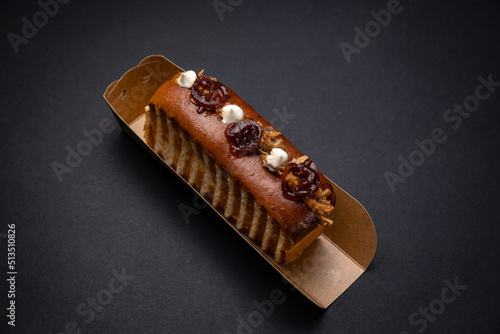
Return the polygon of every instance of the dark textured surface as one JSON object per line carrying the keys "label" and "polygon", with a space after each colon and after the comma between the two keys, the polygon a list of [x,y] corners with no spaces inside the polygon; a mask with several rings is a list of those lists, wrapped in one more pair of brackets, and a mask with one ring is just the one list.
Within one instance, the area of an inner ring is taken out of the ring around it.
{"label": "dark textured surface", "polygon": [[[387,1],[288,2],[236,1],[221,21],[211,1],[106,2],[72,1],[60,7],[58,13],[15,53],[7,37],[9,32],[21,34],[23,16],[31,20],[40,7],[35,3],[7,0],[1,4],[2,59],[1,178],[0,215],[1,277],[6,277],[6,226],[15,222],[17,235],[16,328],[7,327],[3,310],[0,332],[35,333],[99,333],[330,333],[492,333],[500,330],[498,218],[499,152],[498,145],[500,86],[455,130],[442,119],[445,111],[474,93],[480,75],[500,82],[500,7],[498,1],[402,1],[403,10],[348,63],[338,45],[342,42],[353,44],[354,27],[362,27],[373,18],[369,11],[387,8]],[[260,113],[280,128],[296,146],[313,158],[323,172],[360,201],[371,214],[378,232],[378,251],[368,271],[325,312],[282,282],[281,277],[210,209],[202,209],[186,223],[178,205],[193,205],[193,194],[134,142],[119,130],[102,96],[106,86],[149,54],[162,54],[185,69],[205,69],[237,92]],[[417,148],[413,141],[430,137],[434,128],[442,128],[448,138],[392,192],[383,176],[386,171],[397,172],[399,155],[406,158]],[[104,118],[112,120],[114,128],[60,183],[51,163],[65,162],[67,144],[74,149],[85,137],[82,131],[96,129]],[[256,317],[254,302],[267,300],[276,288],[287,298],[267,317]],[[133,276],[117,294],[107,294],[114,271]],[[88,306],[77,307],[97,296],[108,303],[92,318]],[[438,300],[453,298],[444,280],[468,286],[449,304]],[[3,278],[0,293],[3,309],[7,308],[7,288]],[[430,306],[438,315],[418,315],[410,323],[408,318]],[[257,327],[238,328],[238,320],[250,318]],[[291,117],[281,121],[274,110],[285,110]]]}

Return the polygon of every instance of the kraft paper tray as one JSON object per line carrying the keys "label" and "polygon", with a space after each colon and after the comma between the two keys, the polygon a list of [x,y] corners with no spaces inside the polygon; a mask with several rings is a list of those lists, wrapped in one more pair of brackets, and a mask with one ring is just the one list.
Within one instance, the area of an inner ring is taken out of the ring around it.
{"label": "kraft paper tray", "polygon": [[[333,226],[326,228],[323,234],[307,248],[299,259],[288,265],[280,265],[270,256],[253,243],[250,238],[244,235],[232,224],[225,220],[236,232],[292,284],[308,298],[321,308],[326,308],[342,294],[367,268],[375,254],[377,241],[374,225],[369,215],[360,203],[330,180],[336,195],[335,213]],[[135,140],[169,170],[182,179],[177,173],[148,146],[144,140],[144,123],[145,119],[144,108],[155,91],[163,82],[169,80],[176,74],[185,71],[167,59],[161,56],[152,55],[147,57],[136,66],[128,71],[118,80],[110,84],[104,94],[105,98],[122,129]],[[197,191],[184,181],[186,185],[203,198]]]}

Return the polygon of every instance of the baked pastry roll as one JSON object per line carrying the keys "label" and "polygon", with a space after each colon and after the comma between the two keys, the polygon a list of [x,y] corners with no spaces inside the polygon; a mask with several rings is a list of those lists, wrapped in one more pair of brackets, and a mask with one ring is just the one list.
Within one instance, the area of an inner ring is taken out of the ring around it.
{"label": "baked pastry roll", "polygon": [[279,263],[285,264],[294,261],[323,231],[327,224],[332,224],[335,199],[331,184],[316,167],[312,160],[305,156],[274,127],[236,94],[214,78],[190,71],[177,74],[172,80],[164,82],[155,92],[146,108],[145,137],[147,144],[210,203],[223,216],[274,258]]}

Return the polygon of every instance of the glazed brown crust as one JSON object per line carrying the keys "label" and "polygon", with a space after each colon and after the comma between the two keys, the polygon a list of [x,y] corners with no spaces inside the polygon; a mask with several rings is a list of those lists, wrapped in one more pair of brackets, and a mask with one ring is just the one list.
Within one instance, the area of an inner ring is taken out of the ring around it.
{"label": "glazed brown crust", "polygon": [[[160,86],[154,94],[150,101],[150,105],[162,110],[171,118],[175,120],[188,134],[194,142],[198,143],[208,154],[212,156],[219,165],[233,177],[254,197],[256,202],[266,208],[270,216],[280,224],[281,230],[296,244],[319,225],[319,221],[311,210],[304,202],[288,200],[282,194],[280,177],[263,168],[261,160],[257,154],[241,157],[234,157],[229,150],[229,145],[225,137],[226,124],[219,120],[214,112],[197,113],[197,107],[191,101],[191,90],[182,87],[173,81],[167,81]],[[228,88],[230,96],[228,103],[238,105],[243,110],[244,118],[260,122],[264,128],[272,125],[232,91]],[[283,143],[286,147],[290,161],[304,155],[284,137]],[[331,188],[330,184],[320,172],[321,189]]]}

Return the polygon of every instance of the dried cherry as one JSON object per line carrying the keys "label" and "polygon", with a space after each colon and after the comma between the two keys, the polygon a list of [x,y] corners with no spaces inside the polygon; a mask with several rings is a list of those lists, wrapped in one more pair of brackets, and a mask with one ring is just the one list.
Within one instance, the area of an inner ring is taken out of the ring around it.
{"label": "dried cherry", "polygon": [[[304,197],[312,195],[320,186],[320,180],[316,165],[314,163],[311,159],[308,159],[301,164],[293,163],[288,163],[284,169],[281,177],[283,194],[286,198],[297,201]],[[286,176],[291,173],[298,178],[298,183],[293,190],[288,187],[286,180]]]}
{"label": "dried cherry", "polygon": [[207,110],[214,110],[218,108],[223,106],[229,99],[229,94],[228,90],[222,83],[215,81],[209,76],[202,75],[197,77],[195,81],[191,90],[191,95],[196,104],[202,107]]}
{"label": "dried cherry", "polygon": [[227,139],[230,144],[230,151],[233,155],[238,156],[250,155],[255,152],[259,145],[262,138],[262,129],[260,125],[256,122],[252,120],[242,120],[244,121],[235,122],[230,124],[226,127],[225,134]]}

